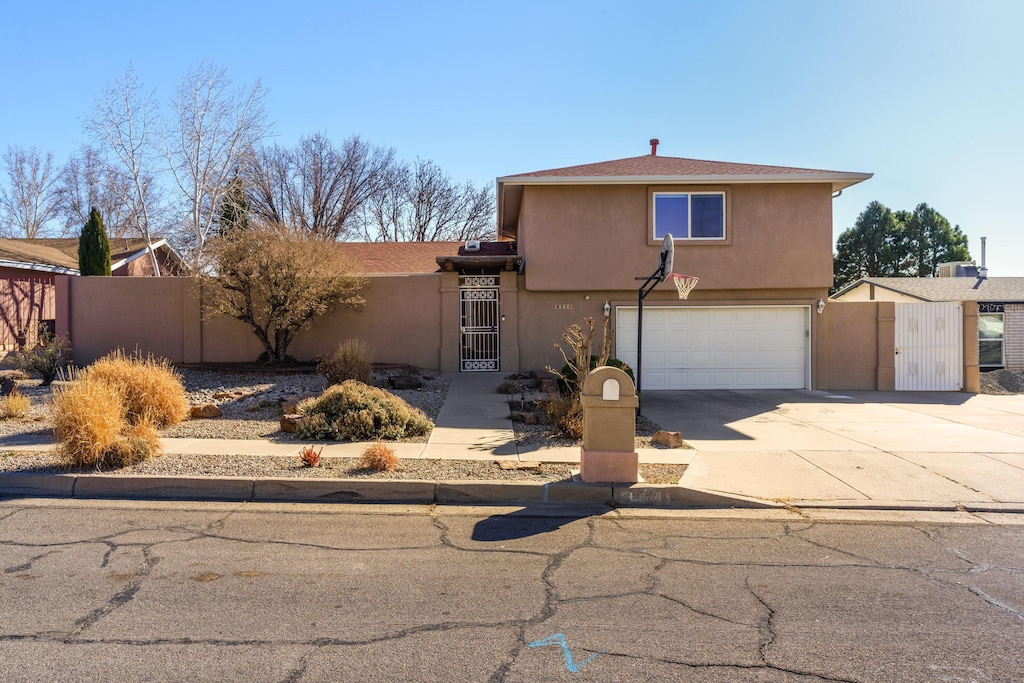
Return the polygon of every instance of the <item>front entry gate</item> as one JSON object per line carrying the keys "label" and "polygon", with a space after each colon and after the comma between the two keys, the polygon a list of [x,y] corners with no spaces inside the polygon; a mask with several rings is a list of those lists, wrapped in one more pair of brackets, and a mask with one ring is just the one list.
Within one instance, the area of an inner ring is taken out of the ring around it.
{"label": "front entry gate", "polygon": [[460,281],[460,371],[499,371],[499,278],[495,276],[461,276]]}
{"label": "front entry gate", "polygon": [[963,370],[962,333],[962,306],[956,302],[928,302],[924,303],[895,303],[895,388],[899,391],[959,391],[962,387]]}

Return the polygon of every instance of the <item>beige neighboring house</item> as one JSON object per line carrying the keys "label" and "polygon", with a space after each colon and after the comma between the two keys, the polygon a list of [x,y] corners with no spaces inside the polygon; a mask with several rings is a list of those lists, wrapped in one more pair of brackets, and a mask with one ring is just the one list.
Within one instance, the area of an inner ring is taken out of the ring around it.
{"label": "beige neighboring house", "polygon": [[838,291],[832,299],[847,302],[870,301],[888,301],[900,303],[939,302],[978,302],[978,365],[981,370],[999,369],[1024,370],[1024,277],[982,277],[973,262],[940,264],[938,278],[865,277]]}

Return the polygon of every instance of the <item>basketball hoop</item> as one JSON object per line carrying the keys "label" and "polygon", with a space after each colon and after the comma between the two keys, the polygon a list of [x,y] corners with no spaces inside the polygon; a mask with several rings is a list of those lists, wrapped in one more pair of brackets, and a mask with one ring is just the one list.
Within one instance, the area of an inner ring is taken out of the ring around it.
{"label": "basketball hoop", "polygon": [[675,286],[678,292],[679,299],[683,300],[687,299],[688,295],[698,283],[699,277],[669,273],[667,277]]}

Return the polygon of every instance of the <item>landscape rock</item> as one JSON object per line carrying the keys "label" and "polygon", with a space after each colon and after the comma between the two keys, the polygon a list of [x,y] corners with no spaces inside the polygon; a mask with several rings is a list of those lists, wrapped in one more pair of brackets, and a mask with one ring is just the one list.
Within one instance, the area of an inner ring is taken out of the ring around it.
{"label": "landscape rock", "polygon": [[215,404],[210,403],[210,404],[197,405],[190,408],[190,417],[195,418],[214,418],[222,416],[222,410]]}
{"label": "landscape rock", "polygon": [[300,414],[296,414],[286,414],[282,416],[280,423],[282,432],[289,433],[296,433],[298,427],[301,422],[306,419],[306,416]]}
{"label": "landscape rock", "polygon": [[307,392],[298,395],[289,397],[283,402],[282,407],[285,414],[292,414],[296,413],[297,405],[301,402],[307,399],[316,397],[320,395],[318,392]]}
{"label": "landscape rock", "polygon": [[389,381],[392,387],[398,390],[413,390],[422,388],[423,384],[421,378],[413,375],[392,376]]}
{"label": "landscape rock", "polygon": [[3,377],[0,381],[0,395],[4,396],[8,396],[17,391],[18,389],[18,382],[14,379],[10,377]]}
{"label": "landscape rock", "polygon": [[663,430],[655,433],[651,438],[651,443],[663,446],[669,448],[679,448],[683,447],[684,443],[680,432],[671,432]]}

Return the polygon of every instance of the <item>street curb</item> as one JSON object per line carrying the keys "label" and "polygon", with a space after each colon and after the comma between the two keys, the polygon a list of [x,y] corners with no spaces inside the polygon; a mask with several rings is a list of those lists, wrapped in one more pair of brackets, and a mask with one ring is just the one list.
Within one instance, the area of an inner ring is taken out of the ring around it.
{"label": "street curb", "polygon": [[674,485],[632,484],[585,484],[578,481],[537,482],[527,481],[442,481],[213,477],[172,477],[137,475],[73,474],[43,474],[27,472],[2,472],[0,476],[0,498],[36,497],[88,499],[112,499],[245,502],[397,503],[455,505],[549,504],[560,505],[603,505],[608,507],[686,509],[778,509],[789,508],[815,510],[1005,513],[1024,514],[1024,503],[893,501],[766,500]]}
{"label": "street curb", "polygon": [[121,499],[281,502],[380,502],[438,504],[592,504],[635,507],[771,507],[760,501],[735,499],[689,490],[679,486],[640,484],[627,485],[587,484],[577,482],[376,480],[330,479],[199,477],[170,477],[138,475],[10,473],[0,473],[0,497],[114,498]]}

